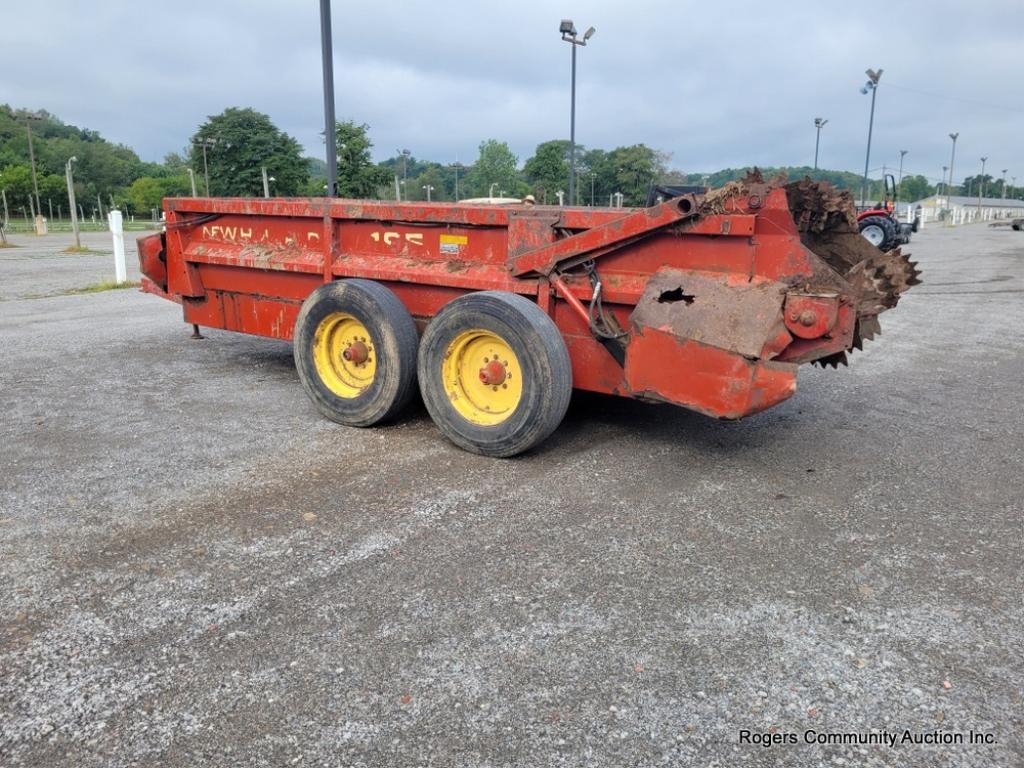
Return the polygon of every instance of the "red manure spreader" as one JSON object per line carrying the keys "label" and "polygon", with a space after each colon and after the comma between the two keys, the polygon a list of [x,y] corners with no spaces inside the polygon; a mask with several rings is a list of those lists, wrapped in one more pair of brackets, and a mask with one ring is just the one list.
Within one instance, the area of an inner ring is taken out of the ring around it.
{"label": "red manure spreader", "polygon": [[786,185],[753,175],[704,194],[685,194],[647,208],[623,209],[319,199],[174,198],[165,200],[166,230],[138,240],[144,290],[182,304],[185,323],[292,341],[298,375],[311,400],[326,417],[345,425],[367,427],[396,418],[418,389],[431,417],[446,437],[465,450],[505,458],[528,450],[549,436],[563,418],[573,388],[682,406],[713,417],[734,420],[768,408],[794,395],[799,364],[837,365],[879,331],[878,316],[919,280],[917,268],[898,249],[882,253],[860,236],[850,195],[807,180]]}

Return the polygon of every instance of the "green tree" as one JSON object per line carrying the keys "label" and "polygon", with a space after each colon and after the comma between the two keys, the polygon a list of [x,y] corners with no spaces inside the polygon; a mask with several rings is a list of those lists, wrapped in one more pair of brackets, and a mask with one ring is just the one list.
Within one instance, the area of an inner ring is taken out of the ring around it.
{"label": "green tree", "polygon": [[614,170],[614,179],[617,189],[611,191],[623,193],[625,205],[637,206],[645,204],[649,185],[658,181],[666,172],[664,165],[663,155],[643,144],[617,148],[611,152],[607,161]]}
{"label": "green tree", "polygon": [[66,180],[63,175],[49,174],[38,179],[39,187],[39,192],[44,214],[49,216],[49,207],[51,203],[56,217],[59,205],[66,211],[67,207],[67,191]]}
{"label": "green tree", "polygon": [[413,178],[409,179],[407,186],[409,195],[407,199],[414,200],[426,200],[428,196],[424,188],[428,185],[432,187],[431,200],[438,201],[449,199],[451,194],[444,169],[440,164],[434,163],[426,166],[422,173]]}
{"label": "green tree", "polygon": [[[570,142],[566,140],[551,140],[538,145],[534,155],[525,162],[523,170],[523,176],[537,199],[542,202],[557,202],[556,194],[558,190],[567,191],[570,168],[569,156]],[[577,159],[582,160],[585,156],[577,146]],[[578,163],[577,172],[585,163]],[[578,174],[581,179],[587,174]]]}
{"label": "green tree", "polygon": [[297,141],[277,128],[268,116],[249,108],[231,108],[209,118],[192,137],[189,164],[201,180],[204,170],[203,148],[196,143],[207,142],[206,159],[209,174],[210,194],[214,196],[262,196],[262,168],[266,167],[268,175],[275,177],[273,191],[275,195],[288,196],[296,195],[308,178],[308,167],[301,153],[301,148]]}
{"label": "green tree", "polygon": [[31,171],[29,165],[11,165],[4,168],[0,175],[0,187],[5,190],[10,207],[28,205],[27,201],[29,196],[33,194]]}
{"label": "green tree", "polygon": [[[470,192],[477,196],[487,196],[492,188],[497,196],[503,189],[508,196],[523,196],[529,188],[521,179],[517,169],[518,159],[512,152],[507,143],[491,139],[481,143],[479,149],[479,157],[467,176],[467,186]],[[464,192],[462,196],[468,196]]]}
{"label": "green tree", "polygon": [[934,189],[925,177],[920,175],[907,176],[902,179],[899,189],[899,197],[902,202],[912,202],[926,198],[934,193]]}
{"label": "green tree", "polygon": [[165,194],[165,189],[161,179],[150,177],[140,177],[133,182],[127,191],[127,199],[134,211],[145,212],[161,207],[163,198]]}
{"label": "green tree", "polygon": [[357,198],[379,198],[379,187],[386,185],[391,177],[387,171],[372,162],[371,152],[373,145],[368,135],[369,128],[368,124],[357,124],[353,121],[345,121],[336,123],[336,141],[338,172],[338,185],[337,194],[342,197]]}

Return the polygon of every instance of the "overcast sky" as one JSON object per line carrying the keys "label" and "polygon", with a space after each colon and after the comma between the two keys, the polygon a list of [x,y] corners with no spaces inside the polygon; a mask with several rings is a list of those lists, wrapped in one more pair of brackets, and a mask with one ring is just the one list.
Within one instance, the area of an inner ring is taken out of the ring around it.
{"label": "overcast sky", "polygon": [[[333,2],[337,117],[369,123],[377,160],[408,147],[417,158],[472,162],[482,138],[506,140],[523,162],[541,140],[568,138],[570,47],[557,34],[559,19],[572,18],[581,33],[592,24],[598,30],[588,46],[578,51],[577,142],[604,149],[639,142],[672,153],[672,165],[688,173],[751,165],[811,165],[814,151],[814,116],[825,117],[820,164],[827,168],[863,170],[870,97],[860,93],[866,67],[885,68],[878,94],[871,167],[898,164],[899,149],[908,149],[905,170],[937,178],[949,160],[949,131],[960,131],[955,176],[976,173],[985,154],[996,176],[1005,167],[1024,184],[1024,5],[1018,0],[853,3],[645,1],[483,2]],[[302,143],[311,154],[322,155],[322,88],[318,0],[177,0],[170,2],[4,1],[0,37],[0,102],[48,110],[64,120],[131,146],[147,161],[184,147],[200,122],[229,106],[253,106]]]}

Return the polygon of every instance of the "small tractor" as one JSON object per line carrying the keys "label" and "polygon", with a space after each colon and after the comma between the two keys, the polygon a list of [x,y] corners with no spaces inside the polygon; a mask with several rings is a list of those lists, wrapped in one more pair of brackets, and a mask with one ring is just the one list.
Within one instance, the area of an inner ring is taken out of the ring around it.
{"label": "small tractor", "polygon": [[894,177],[890,174],[884,176],[885,186],[885,199],[869,209],[860,211],[857,216],[859,231],[864,238],[884,252],[910,242],[912,233],[917,232],[920,223],[919,214],[911,224],[900,222],[896,215],[894,202],[896,189]]}

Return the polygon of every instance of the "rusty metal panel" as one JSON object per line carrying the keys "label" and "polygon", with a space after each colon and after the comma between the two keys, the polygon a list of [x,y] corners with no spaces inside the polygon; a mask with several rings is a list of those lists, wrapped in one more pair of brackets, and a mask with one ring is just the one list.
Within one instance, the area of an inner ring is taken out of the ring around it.
{"label": "rusty metal panel", "polygon": [[653,328],[675,336],[752,358],[760,357],[765,346],[785,330],[782,308],[788,286],[782,283],[763,279],[748,280],[745,275],[663,269],[652,275],[630,318],[633,328]]}

